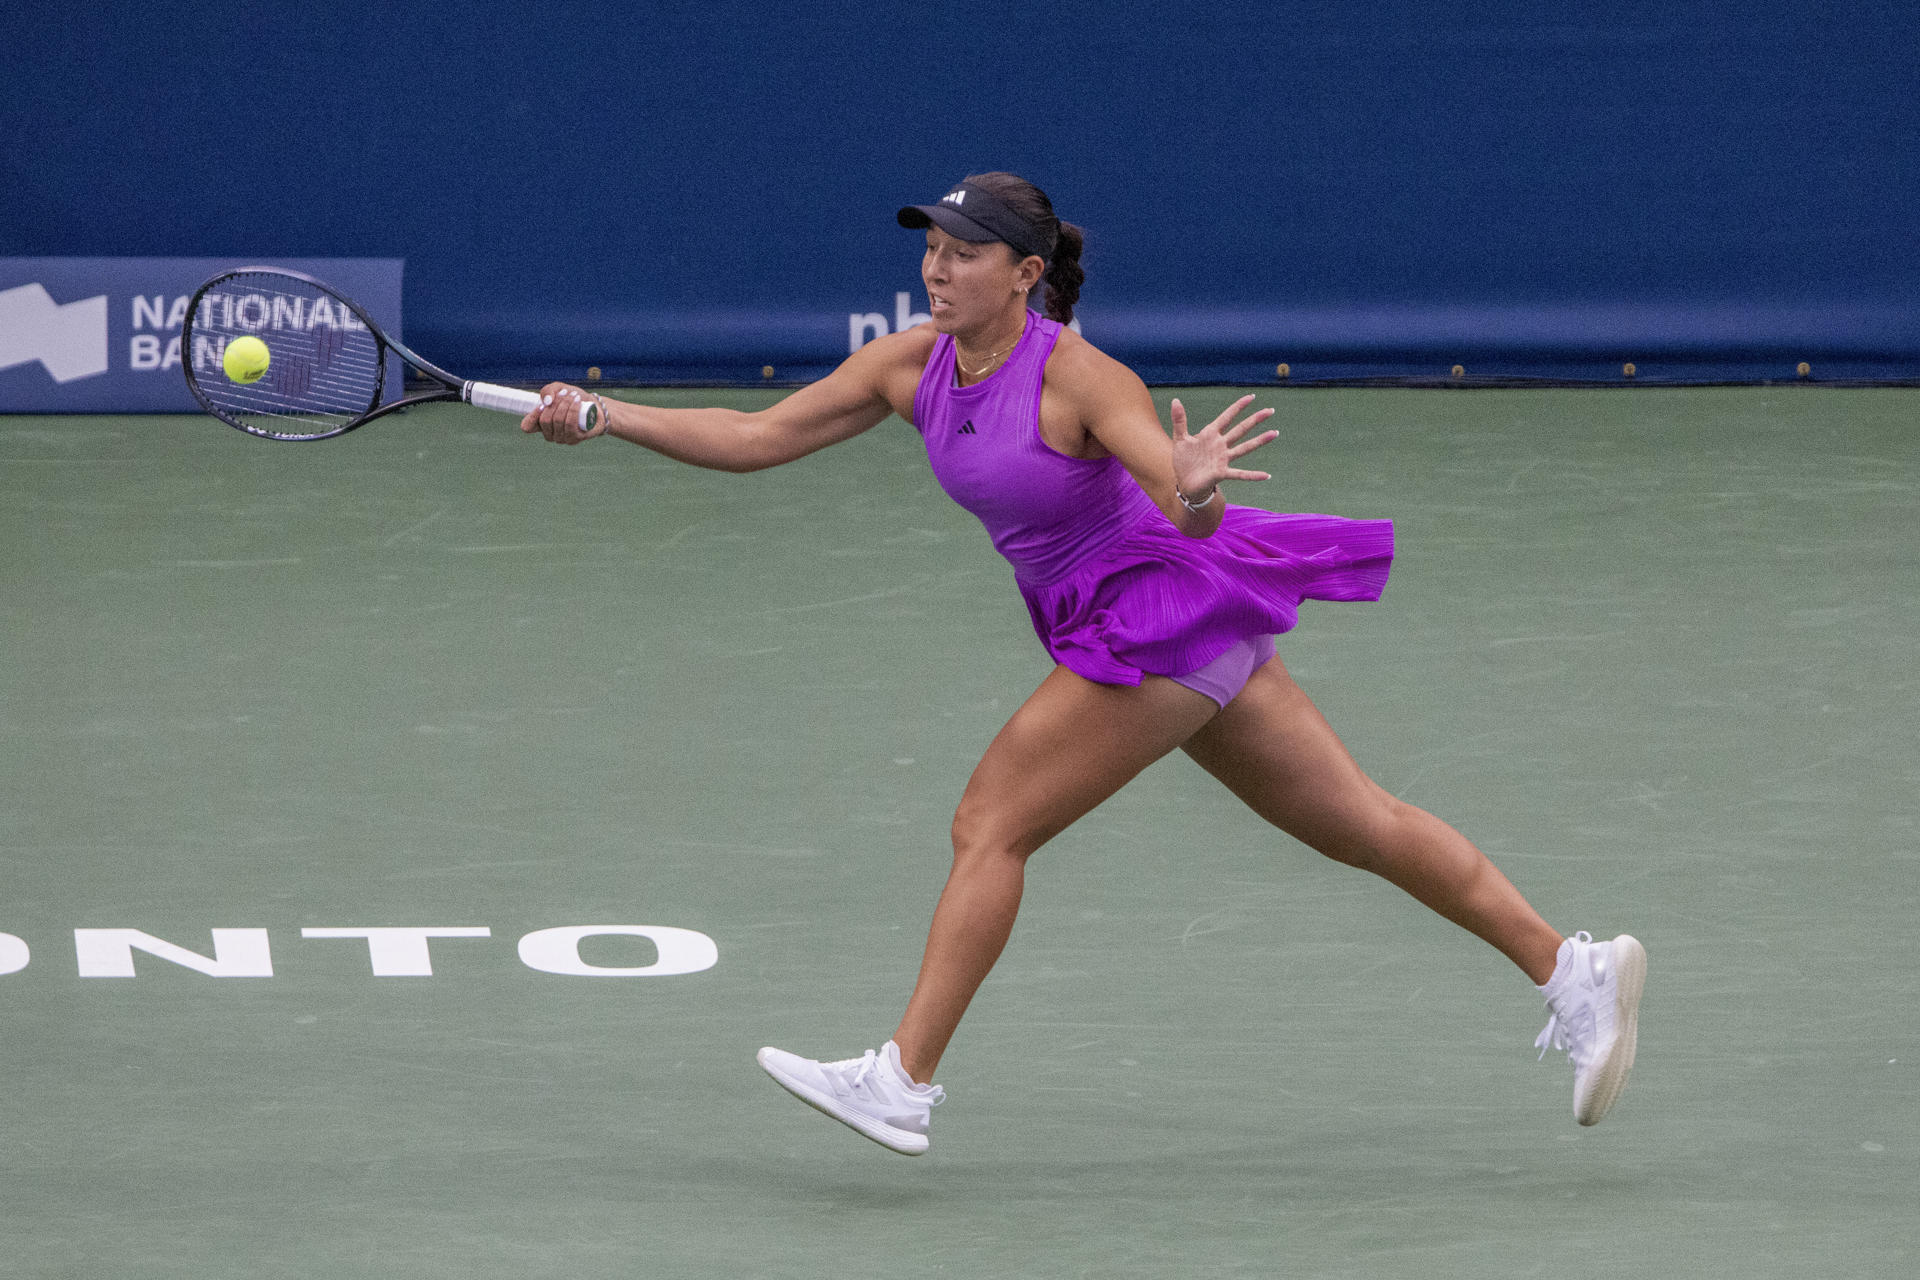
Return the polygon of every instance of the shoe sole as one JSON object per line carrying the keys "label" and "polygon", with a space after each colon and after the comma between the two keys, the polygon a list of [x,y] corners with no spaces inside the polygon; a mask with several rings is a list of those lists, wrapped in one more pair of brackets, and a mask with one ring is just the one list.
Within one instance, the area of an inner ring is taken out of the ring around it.
{"label": "shoe sole", "polygon": [[1643,945],[1630,935],[1623,934],[1612,941],[1613,959],[1618,982],[1615,1007],[1616,1038],[1608,1058],[1596,1067],[1597,1079],[1584,1111],[1575,1113],[1578,1123],[1584,1126],[1596,1125],[1608,1113],[1623,1092],[1634,1064],[1637,1048],[1637,1013],[1644,987],[1648,958]]}
{"label": "shoe sole", "polygon": [[838,1121],[876,1143],[903,1155],[914,1156],[922,1155],[929,1149],[930,1141],[927,1137],[878,1122],[843,1107],[836,1099],[785,1075],[769,1057],[775,1050],[764,1048],[755,1056],[758,1063],[777,1084],[803,1103]]}

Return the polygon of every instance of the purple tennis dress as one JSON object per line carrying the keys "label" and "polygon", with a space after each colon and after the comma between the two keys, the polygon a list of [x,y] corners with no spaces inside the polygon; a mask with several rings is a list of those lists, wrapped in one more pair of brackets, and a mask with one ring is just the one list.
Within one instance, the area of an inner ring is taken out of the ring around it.
{"label": "purple tennis dress", "polygon": [[982,520],[997,550],[1011,563],[1038,636],[1054,661],[1097,683],[1137,685],[1144,674],[1178,677],[1197,671],[1245,641],[1287,631],[1296,624],[1300,600],[1371,601],[1380,598],[1394,553],[1391,521],[1280,513],[1228,504],[1218,531],[1204,539],[1187,538],[1140,488],[1117,458],[1077,459],[1046,445],[1038,427],[1043,370],[1063,326],[1029,311],[1025,333],[1003,365],[981,383],[956,387],[954,338],[940,334],[915,393],[914,417],[938,482],[953,499]]}

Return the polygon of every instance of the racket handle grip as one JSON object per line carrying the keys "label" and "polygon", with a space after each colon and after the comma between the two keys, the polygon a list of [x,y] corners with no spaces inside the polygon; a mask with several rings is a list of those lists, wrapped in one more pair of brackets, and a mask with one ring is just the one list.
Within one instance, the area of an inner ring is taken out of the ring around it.
{"label": "racket handle grip", "polygon": [[[463,384],[462,399],[478,407],[523,417],[541,407],[541,398],[537,393],[484,382],[471,381]],[[598,406],[583,399],[579,407],[578,428],[583,434],[592,431],[598,422]]]}

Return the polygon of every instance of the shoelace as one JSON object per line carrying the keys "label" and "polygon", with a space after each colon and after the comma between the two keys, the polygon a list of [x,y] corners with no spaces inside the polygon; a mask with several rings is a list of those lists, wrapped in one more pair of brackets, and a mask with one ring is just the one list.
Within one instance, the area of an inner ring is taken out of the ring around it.
{"label": "shoelace", "polygon": [[[849,1082],[851,1088],[859,1089],[879,1073],[881,1063],[877,1051],[869,1049],[856,1064]],[[911,1090],[926,1101],[929,1106],[937,1106],[945,1099],[945,1091],[939,1085],[929,1086],[923,1091],[917,1086],[912,1086]]]}
{"label": "shoelace", "polygon": [[1550,1007],[1551,1013],[1548,1023],[1534,1043],[1541,1049],[1541,1060],[1549,1049],[1567,1050],[1577,1065],[1583,1064],[1583,1055],[1593,1040],[1596,1031],[1590,1006],[1577,1006],[1569,1012]]}
{"label": "shoelace", "polygon": [[[1560,1012],[1549,1003],[1550,1019],[1536,1040],[1534,1045],[1541,1050],[1538,1060],[1543,1060],[1549,1050],[1572,1051],[1575,1041],[1581,1038],[1580,1032],[1562,1021]],[[1593,940],[1590,934],[1584,930],[1573,935],[1573,941],[1584,946],[1591,945]]]}
{"label": "shoelace", "polygon": [[1565,1028],[1561,1024],[1559,1014],[1554,1012],[1543,1030],[1536,1039],[1535,1046],[1541,1050],[1538,1060],[1543,1060],[1549,1050],[1566,1050],[1570,1047]]}

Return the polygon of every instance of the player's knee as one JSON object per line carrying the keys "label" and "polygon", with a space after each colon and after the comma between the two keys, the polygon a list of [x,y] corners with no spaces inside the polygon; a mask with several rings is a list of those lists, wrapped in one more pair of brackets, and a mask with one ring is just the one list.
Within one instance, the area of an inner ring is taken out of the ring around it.
{"label": "player's knee", "polygon": [[1002,815],[985,806],[963,800],[953,819],[951,834],[956,870],[983,860],[1009,857],[1024,859],[1038,847],[1037,842],[1027,839]]}

